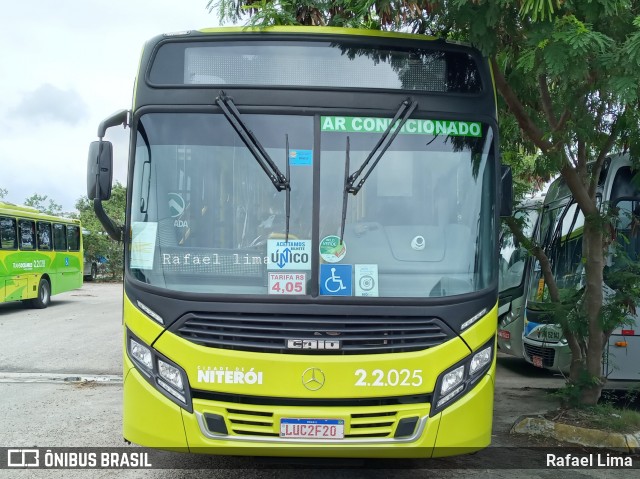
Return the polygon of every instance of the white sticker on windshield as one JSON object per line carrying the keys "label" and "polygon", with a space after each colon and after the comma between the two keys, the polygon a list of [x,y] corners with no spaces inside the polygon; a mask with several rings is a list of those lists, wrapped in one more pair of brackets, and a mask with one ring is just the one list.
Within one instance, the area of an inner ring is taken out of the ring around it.
{"label": "white sticker on windshield", "polygon": [[268,270],[311,270],[311,240],[289,240],[288,242],[283,240],[274,240],[270,239],[267,244]]}
{"label": "white sticker on windshield", "polygon": [[379,297],[378,286],[378,264],[355,264],[355,296],[372,297]]}
{"label": "white sticker on windshield", "polygon": [[153,265],[157,232],[157,222],[132,222],[132,237],[131,246],[130,267],[138,269],[152,269]]}

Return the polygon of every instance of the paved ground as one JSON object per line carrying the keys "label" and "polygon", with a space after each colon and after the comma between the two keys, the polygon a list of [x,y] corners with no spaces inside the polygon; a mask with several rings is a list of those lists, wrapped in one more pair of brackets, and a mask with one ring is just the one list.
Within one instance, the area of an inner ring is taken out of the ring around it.
{"label": "paved ground", "polygon": [[[120,420],[121,414],[121,330],[122,286],[118,284],[88,284],[80,290],[54,297],[52,305],[46,310],[25,309],[19,304],[0,304],[0,447],[122,446]],[[522,470],[500,469],[518,457],[509,458],[505,447],[556,446],[555,442],[510,435],[509,430],[516,419],[523,414],[536,414],[557,407],[558,401],[547,390],[563,386],[563,379],[544,370],[537,369],[522,360],[499,355],[497,373],[492,447],[475,455],[449,459],[435,463],[439,469],[433,471],[423,462],[409,461],[382,463],[360,461],[342,462],[324,460],[312,465],[288,461],[270,462],[251,458],[197,457],[182,454],[175,459],[178,467],[207,469],[206,477],[350,477],[478,477],[555,477],[556,473],[548,469]],[[41,471],[19,471],[21,477],[49,477],[56,474],[60,477],[121,477],[121,471]],[[192,477],[195,471],[185,470],[130,471],[124,471],[125,477]],[[576,473],[568,470],[563,477],[603,477],[598,470],[586,469]],[[606,477],[629,477],[625,471],[608,470]],[[87,383],[73,382],[78,376],[95,380]],[[0,477],[15,477],[6,471],[0,470]]]}

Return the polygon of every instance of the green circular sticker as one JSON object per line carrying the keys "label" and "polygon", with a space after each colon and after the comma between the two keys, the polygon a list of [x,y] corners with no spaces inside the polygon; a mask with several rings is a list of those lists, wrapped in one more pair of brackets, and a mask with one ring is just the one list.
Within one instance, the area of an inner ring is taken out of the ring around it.
{"label": "green circular sticker", "polygon": [[343,240],[342,245],[338,236],[330,235],[332,236],[327,236],[321,240],[319,250],[321,258],[328,263],[337,263],[343,259],[346,253],[346,245]]}

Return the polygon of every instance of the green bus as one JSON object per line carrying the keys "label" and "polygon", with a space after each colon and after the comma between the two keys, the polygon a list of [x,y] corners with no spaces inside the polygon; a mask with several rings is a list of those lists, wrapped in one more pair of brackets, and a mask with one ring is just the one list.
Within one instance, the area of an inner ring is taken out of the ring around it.
{"label": "green bus", "polygon": [[0,302],[24,301],[36,308],[46,308],[50,303],[52,295],[80,288],[83,283],[83,253],[80,221],[40,213],[37,209],[29,207],[0,202]]}
{"label": "green bus", "polygon": [[[498,288],[498,229],[500,213],[511,213],[511,171],[500,166],[494,86],[488,62],[474,48],[418,35],[334,28],[281,27],[264,29],[211,29],[156,36],[144,46],[131,110],[116,112],[101,123],[88,157],[88,194],[108,233],[125,244],[123,438],[144,446],[231,455],[358,457],[430,457],[479,450],[491,443]],[[130,128],[128,189],[126,225],[117,225],[105,214],[102,203],[110,197],[113,145],[104,139],[107,129],[124,124]]]}

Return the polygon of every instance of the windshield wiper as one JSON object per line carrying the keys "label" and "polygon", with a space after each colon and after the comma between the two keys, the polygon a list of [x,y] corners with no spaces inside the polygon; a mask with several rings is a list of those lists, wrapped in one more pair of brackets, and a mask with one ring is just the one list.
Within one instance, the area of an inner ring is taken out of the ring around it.
{"label": "windshield wiper", "polygon": [[348,200],[349,187],[348,180],[349,182],[350,150],[350,139],[347,135],[345,166],[344,182],[343,191],[342,212],[341,221],[340,240],[340,244],[342,244],[344,234],[344,230],[346,221],[346,216]]}
{"label": "windshield wiper", "polygon": [[288,243],[290,216],[290,194],[291,190],[290,183],[289,152],[288,134],[284,136],[286,145],[285,152],[286,176],[282,173],[253,133],[246,125],[243,120],[231,97],[227,96],[225,92],[221,90],[216,100],[216,102],[229,122],[240,137],[260,166],[269,178],[278,192],[286,190],[286,228],[285,239]]}
{"label": "windshield wiper", "polygon": [[[382,157],[388,149],[404,125],[418,105],[417,101],[412,101],[408,98],[403,101],[391,122],[373,149],[369,154],[360,168],[348,177],[347,182],[348,192],[355,196],[363,186],[366,180],[375,168]],[[369,169],[356,186],[353,186],[355,182],[363,172],[371,160],[379,149],[379,153]],[[388,139],[388,136],[400,117],[400,121],[392,135]],[[385,143],[382,149],[379,148]]]}
{"label": "windshield wiper", "polygon": [[290,194],[291,190],[290,185],[290,160],[289,158],[290,154],[289,145],[288,134],[285,134],[285,142],[286,146],[285,151],[286,177],[287,188],[286,193],[285,213],[286,219],[286,229],[285,242],[288,242],[289,231],[290,225]]}
{"label": "windshield wiper", "polygon": [[227,119],[256,160],[260,166],[270,179],[277,191],[290,190],[289,179],[282,173],[252,132],[245,124],[231,97],[227,96],[224,91],[220,91],[219,95],[215,100],[218,105]]}
{"label": "windshield wiper", "polygon": [[[575,203],[572,198],[562,209],[558,216],[558,220],[552,233],[548,248],[550,255],[556,247],[555,243],[558,242],[557,248],[561,248],[562,239],[561,235],[562,231],[562,227],[565,219],[571,207]],[[580,209],[576,208],[572,222],[570,230],[567,234],[567,236],[571,234]]]}
{"label": "windshield wiper", "polygon": [[[346,219],[346,215],[348,199],[348,194],[357,195],[370,175],[401,130],[404,125],[418,105],[417,101],[407,98],[402,102],[395,115],[382,135],[359,169],[349,176],[349,156],[350,144],[349,137],[347,137],[346,157],[343,196],[341,230],[340,237],[340,244],[342,244]],[[374,156],[377,156],[370,167],[356,186],[355,183],[362,174],[369,164]],[[396,126],[391,136],[388,135]],[[396,127],[398,119],[400,120]]]}

